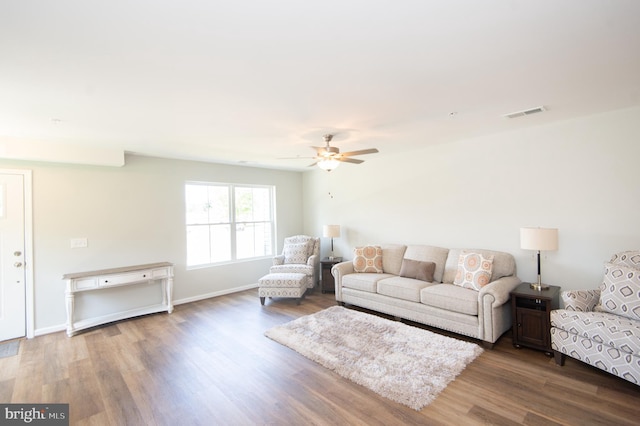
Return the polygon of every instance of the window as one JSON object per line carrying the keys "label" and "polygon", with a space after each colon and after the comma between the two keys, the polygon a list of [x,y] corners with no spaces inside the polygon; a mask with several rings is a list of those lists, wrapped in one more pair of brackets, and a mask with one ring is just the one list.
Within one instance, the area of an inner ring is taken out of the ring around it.
{"label": "window", "polygon": [[224,262],[269,256],[273,256],[274,248],[275,221],[274,193],[276,189],[272,186],[242,185],[216,183],[186,183],[185,188],[187,251],[187,266],[199,266]]}

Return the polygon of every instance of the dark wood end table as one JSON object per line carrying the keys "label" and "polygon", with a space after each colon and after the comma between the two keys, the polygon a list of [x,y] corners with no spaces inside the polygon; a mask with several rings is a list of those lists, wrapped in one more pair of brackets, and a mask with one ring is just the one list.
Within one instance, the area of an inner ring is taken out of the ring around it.
{"label": "dark wood end table", "polygon": [[342,257],[335,257],[333,258],[324,258],[320,261],[321,267],[321,291],[323,294],[327,292],[335,292],[335,283],[334,278],[331,272],[332,267],[336,264],[342,262]]}
{"label": "dark wood end table", "polygon": [[544,351],[549,356],[553,353],[551,348],[550,329],[550,311],[559,307],[559,299],[560,287],[556,286],[550,286],[543,290],[536,290],[531,288],[529,282],[523,282],[511,292],[512,317],[513,323],[513,343],[514,347],[519,348],[522,346]]}

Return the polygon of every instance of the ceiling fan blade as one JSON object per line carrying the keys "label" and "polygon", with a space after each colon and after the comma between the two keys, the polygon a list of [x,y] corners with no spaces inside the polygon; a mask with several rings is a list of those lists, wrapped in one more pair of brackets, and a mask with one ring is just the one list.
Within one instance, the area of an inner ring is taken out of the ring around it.
{"label": "ceiling fan blade", "polygon": [[294,157],[279,157],[276,159],[283,160],[300,159],[314,159],[317,157],[311,156],[298,156]]}
{"label": "ceiling fan blade", "polygon": [[342,156],[348,156],[360,155],[376,153],[380,152],[377,150],[379,149],[374,148],[370,149],[369,149],[354,151],[343,153],[342,152]]}
{"label": "ceiling fan blade", "polygon": [[353,158],[340,157],[336,157],[335,159],[342,162],[346,162],[350,163],[359,164],[364,162],[364,160],[361,160]]}
{"label": "ceiling fan blade", "polygon": [[313,163],[308,165],[307,167],[312,167],[316,165],[317,165],[317,161]]}

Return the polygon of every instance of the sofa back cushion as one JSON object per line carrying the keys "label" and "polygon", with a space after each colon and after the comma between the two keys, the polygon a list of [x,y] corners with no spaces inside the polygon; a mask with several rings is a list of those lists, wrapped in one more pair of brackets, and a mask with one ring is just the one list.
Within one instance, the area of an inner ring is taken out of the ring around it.
{"label": "sofa back cushion", "polygon": [[402,266],[402,261],[407,247],[405,245],[391,244],[382,245],[382,252],[383,250],[382,258],[383,272],[395,275],[400,275],[400,271]]}
{"label": "sofa back cushion", "polygon": [[640,251],[626,251],[618,253],[613,255],[609,263],[625,265],[625,266],[640,270]]}
{"label": "sofa back cushion", "polygon": [[594,309],[622,316],[636,320],[640,320],[640,270],[628,266],[624,263],[606,263],[603,287],[600,296],[600,304]]}
{"label": "sofa back cushion", "polygon": [[458,262],[462,251],[472,252],[481,254],[485,257],[493,256],[491,282],[506,276],[512,276],[516,274],[516,266],[514,257],[510,253],[481,249],[450,249],[446,261],[444,274],[442,282],[445,283],[453,283],[455,279],[458,268]]}
{"label": "sofa back cushion", "polygon": [[403,256],[407,259],[416,260],[424,262],[431,262],[435,263],[435,268],[433,276],[433,282],[442,282],[445,269],[445,265],[449,251],[447,248],[425,245],[408,245]]}

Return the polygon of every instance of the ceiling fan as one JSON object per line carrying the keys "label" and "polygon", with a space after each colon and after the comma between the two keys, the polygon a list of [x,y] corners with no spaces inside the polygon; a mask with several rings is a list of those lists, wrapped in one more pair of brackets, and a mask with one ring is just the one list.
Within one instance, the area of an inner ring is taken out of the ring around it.
{"label": "ceiling fan", "polygon": [[334,135],[330,134],[324,135],[324,140],[326,144],[324,147],[311,147],[317,151],[316,157],[313,157],[316,161],[308,166],[311,167],[316,165],[326,171],[331,171],[339,166],[340,162],[359,164],[365,161],[351,157],[359,155],[370,154],[380,152],[375,148],[367,149],[341,153],[340,152],[339,148],[329,145]]}

